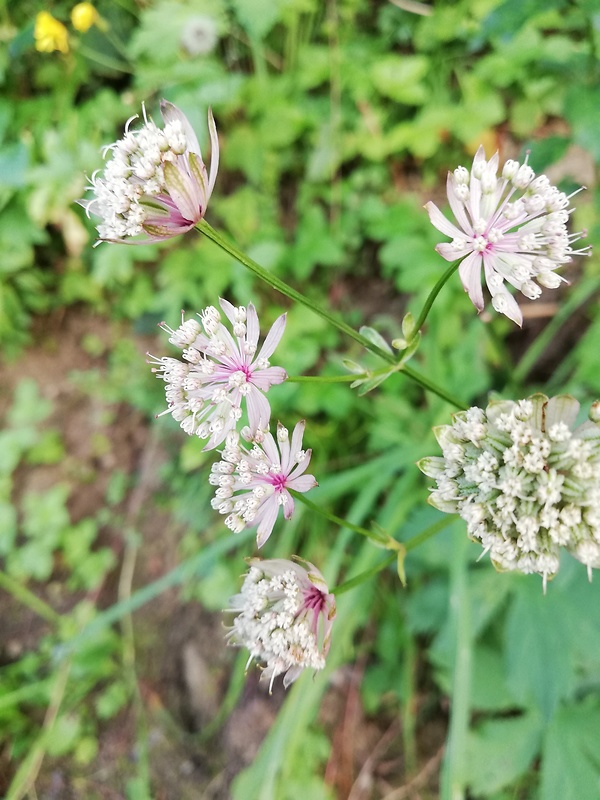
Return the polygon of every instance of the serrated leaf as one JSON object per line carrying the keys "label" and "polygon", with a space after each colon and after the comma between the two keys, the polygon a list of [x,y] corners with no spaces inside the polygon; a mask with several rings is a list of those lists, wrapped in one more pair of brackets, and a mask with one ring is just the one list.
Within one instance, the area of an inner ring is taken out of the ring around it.
{"label": "serrated leaf", "polygon": [[473,656],[471,691],[471,705],[474,710],[481,711],[504,711],[516,709],[518,705],[507,683],[506,666],[500,652],[484,645],[474,647]]}
{"label": "serrated leaf", "polygon": [[[524,774],[537,754],[544,724],[537,713],[529,713],[518,717],[486,721],[476,729],[470,732],[468,737],[467,782],[473,794],[487,796],[507,786]],[[566,799],[566,795],[553,795],[559,797]]]}
{"label": "serrated leaf", "polygon": [[506,645],[509,680],[517,698],[526,705],[533,699],[546,717],[550,719],[560,700],[570,695],[574,685],[573,626],[568,613],[568,608],[560,591],[552,589],[545,596],[542,591],[541,581],[528,577],[517,583],[517,592],[509,611],[506,628]]}
{"label": "serrated leaf", "polygon": [[596,800],[600,795],[600,752],[598,748],[598,731],[600,731],[600,705],[597,699],[591,699],[584,703],[560,709],[553,718],[546,734],[543,752],[541,778],[540,800]]}

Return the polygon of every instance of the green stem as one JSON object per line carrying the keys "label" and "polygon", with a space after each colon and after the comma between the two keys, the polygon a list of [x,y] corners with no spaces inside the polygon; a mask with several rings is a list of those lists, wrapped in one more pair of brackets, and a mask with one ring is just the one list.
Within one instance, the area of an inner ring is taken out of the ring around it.
{"label": "green stem", "polygon": [[330,376],[288,376],[285,382],[298,383],[344,383],[362,379],[366,379],[382,372],[378,371],[373,373],[366,373]]}
{"label": "green stem", "polygon": [[439,397],[460,410],[465,410],[467,407],[464,402],[447,392],[424,376],[421,375],[405,364],[402,367],[401,372],[419,384],[423,388],[435,394]]}
{"label": "green stem", "polygon": [[466,410],[465,404],[423,376],[417,373],[405,364],[394,370],[386,368],[363,373],[355,374],[332,376],[291,376],[286,379],[287,382],[296,383],[348,383],[356,381],[372,379],[381,375],[397,373],[404,373],[424,388],[437,395],[452,405],[461,410]]}
{"label": "green stem", "polygon": [[41,767],[53,734],[53,730],[64,698],[72,666],[72,657],[62,663],[58,669],[52,686],[49,705],[47,709],[41,731],[39,735],[32,745],[16,773],[8,789],[5,800],[23,800],[32,790]]}
{"label": "green stem", "polygon": [[574,290],[567,299],[559,308],[543,330],[526,351],[512,371],[511,376],[511,386],[520,387],[524,382],[530,372],[563,325],[579,307],[585,304],[599,290],[599,279],[595,276],[584,279]]}
{"label": "green stem", "polygon": [[92,640],[98,633],[144,605],[167,590],[180,585],[190,579],[198,579],[210,573],[213,565],[231,551],[249,543],[255,536],[254,530],[246,530],[234,537],[223,537],[202,549],[159,578],[137,590],[128,598],[116,603],[102,611],[76,636],[56,650],[61,657],[77,650],[85,642]]}
{"label": "green stem", "polygon": [[203,219],[196,224],[195,228],[241,263],[267,284],[284,295],[308,308],[314,313],[324,319],[340,331],[391,365],[395,366],[423,388],[435,394],[457,408],[461,409],[465,407],[463,403],[429,380],[405,365],[400,366],[393,354],[377,346],[350,326],[271,273],[251,259],[222,237],[222,236]]}
{"label": "green stem", "polygon": [[461,532],[455,536],[450,578],[450,623],[455,639],[455,650],[452,689],[450,724],[441,775],[441,800],[464,800],[466,793],[468,754],[468,742],[472,665],[472,640],[471,599],[468,578],[468,538]]}
{"label": "green stem", "polygon": [[[330,590],[333,595],[339,595],[361,584],[398,560],[398,552],[394,551],[377,565],[363,572],[334,588]],[[407,553],[413,550],[425,541],[445,529],[449,525],[451,521],[444,517],[407,541],[398,543],[404,550]],[[352,527],[348,523],[347,527]]]}
{"label": "green stem", "polygon": [[376,575],[384,569],[397,561],[397,553],[395,552],[387,556],[384,560],[374,567],[360,573],[353,578],[331,589],[330,592],[336,596],[338,596],[350,590],[363,583],[367,580]]}
{"label": "green stem", "polygon": [[374,533],[363,527],[355,525],[347,520],[325,510],[305,497],[305,495],[290,489],[289,491],[292,496],[301,502],[310,509],[317,512],[327,519],[343,528],[347,528],[372,540],[375,538]]}
{"label": "green stem", "polygon": [[61,616],[56,612],[46,603],[35,595],[25,586],[15,580],[6,573],[0,572],[0,587],[10,594],[20,602],[28,607],[37,614],[53,625],[59,625],[61,622]]}
{"label": "green stem", "polygon": [[416,322],[413,336],[411,337],[411,341],[423,326],[431,308],[440,291],[444,285],[454,273],[457,269],[461,262],[459,259],[451,264],[435,285],[429,294]]}
{"label": "green stem", "polygon": [[241,263],[267,284],[289,298],[305,306],[343,333],[355,340],[359,344],[380,357],[388,363],[395,365],[396,361],[393,354],[381,349],[344,322],[284,282],[251,259],[227,241],[203,219],[196,224],[196,229],[202,233]]}
{"label": "green stem", "polygon": [[128,65],[118,61],[110,56],[102,53],[86,46],[80,44],[78,48],[78,52],[90,60],[115,71],[128,74],[132,74],[132,70]]}
{"label": "green stem", "polygon": [[401,543],[407,553],[417,548],[422,543],[436,535],[447,527],[452,522],[446,517],[442,517],[441,519],[431,525],[423,531],[406,541]]}

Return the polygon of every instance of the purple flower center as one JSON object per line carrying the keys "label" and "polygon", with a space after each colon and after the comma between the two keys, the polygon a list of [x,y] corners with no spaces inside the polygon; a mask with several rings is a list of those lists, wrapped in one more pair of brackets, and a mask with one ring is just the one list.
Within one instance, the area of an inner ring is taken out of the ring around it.
{"label": "purple flower center", "polygon": [[271,474],[269,477],[269,481],[277,492],[282,492],[286,486],[287,476],[281,472],[276,474]]}
{"label": "purple flower center", "polygon": [[314,586],[312,586],[304,592],[304,609],[308,609],[312,610],[317,614],[321,613],[325,606],[326,595]]}

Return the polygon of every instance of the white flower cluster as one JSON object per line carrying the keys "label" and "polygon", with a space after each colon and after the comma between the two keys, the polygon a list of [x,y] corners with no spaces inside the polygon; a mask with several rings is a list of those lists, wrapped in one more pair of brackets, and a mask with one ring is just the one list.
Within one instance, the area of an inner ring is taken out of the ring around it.
{"label": "white flower cluster", "polygon": [[518,324],[522,323],[522,314],[516,301],[504,286],[505,280],[532,301],[541,295],[542,287],[557,288],[563,279],[554,271],[571,260],[572,254],[585,254],[588,249],[574,250],[572,244],[582,236],[581,232],[568,234],[567,224],[572,209],[569,209],[570,197],[553,186],[544,174],[537,176],[527,163],[507,160],[498,177],[499,157],[497,152],[488,162],[481,146],[475,156],[471,171],[461,166],[448,174],[447,195],[456,224],[449,222],[432,201],[426,204],[431,221],[437,229],[452,239],[452,243],[440,243],[436,249],[448,261],[463,259],[458,271],[463,285],[475,307],[481,312],[484,304],[481,282],[482,267],[495,310],[506,315]]}
{"label": "white flower cluster", "polygon": [[221,461],[213,464],[209,482],[217,487],[212,502],[213,508],[226,515],[225,525],[234,532],[240,532],[247,527],[257,527],[257,546],[261,547],[270,536],[281,508],[286,519],[290,519],[294,511],[294,501],[289,489],[304,493],[317,486],[315,476],[305,473],[309,465],[312,450],[302,450],[302,441],[306,422],[301,421],[295,426],[290,443],[288,431],[280,422],[277,427],[277,444],[272,434],[261,431],[252,437],[250,431],[242,430],[242,435],[252,447],[244,447],[240,442],[240,435],[234,430],[227,437]]}
{"label": "white flower cluster", "polygon": [[587,567],[591,579],[591,569],[600,567],[600,403],[593,404],[588,421],[574,428],[580,404],[568,394],[549,398],[538,393],[525,400],[492,402],[485,411],[476,407],[454,415],[452,424],[434,429],[444,457],[425,458],[419,462],[420,470],[437,481],[430,495],[430,503],[442,511],[459,514],[467,523],[469,537],[482,544],[498,571],[515,570],[543,575],[544,584],[558,572],[560,548],[564,548]]}
{"label": "white flower cluster", "polygon": [[136,243],[167,238],[189,230],[204,216],[216,177],[218,162],[218,142],[214,120],[210,111],[208,119],[212,150],[209,177],[203,163],[197,138],[186,117],[176,106],[163,100],[160,107],[166,125],[162,130],[144,113],[144,125],[135,131],[129,128],[136,115],[127,122],[124,137],[104,149],[105,155],[110,152],[111,157],[101,175],[97,171],[91,178],[92,200],[80,201],[88,214],[99,216],[103,221],[97,227],[100,240],[123,241],[144,234]]}
{"label": "white flower cluster", "polygon": [[151,120],[147,120],[143,127],[136,131],[127,130],[124,138],[109,146],[113,156],[106,166],[102,179],[96,176],[92,179],[97,202],[93,210],[105,221],[98,226],[99,236],[104,239],[112,239],[138,235],[142,232],[142,224],[146,219],[148,208],[139,202],[142,197],[166,193],[163,165],[185,152],[187,144],[180,121],[169,122],[162,131]]}
{"label": "white flower cluster", "polygon": [[250,650],[249,665],[252,660],[264,662],[263,678],[269,680],[271,689],[276,676],[284,673],[284,688],[288,687],[305,668],[319,670],[324,668],[329,645],[331,627],[336,611],[334,596],[329,593],[322,575],[313,565],[305,561],[306,568],[296,562],[280,559],[270,560],[250,559],[250,567],[239,594],[231,599],[229,611],[237,614],[228,635],[231,644],[244,646]]}
{"label": "white flower cluster", "polygon": [[200,320],[184,318],[177,331],[162,323],[161,328],[170,335],[169,341],[183,351],[183,361],[171,357],[153,358],[156,374],[166,382],[165,390],[168,408],[164,413],[170,413],[186,433],[208,440],[205,449],[211,449],[219,445],[236,426],[242,415],[242,404],[246,404],[251,434],[268,427],[271,413],[270,406],[264,395],[271,386],[283,382],[287,376],[283,368],[270,366],[269,359],[283,335],[286,317],[282,314],[272,326],[259,352],[259,321],[254,305],[236,307],[222,298],[220,304],[233,330],[233,336],[221,321],[221,315],[215,307],[209,306],[198,315]]}

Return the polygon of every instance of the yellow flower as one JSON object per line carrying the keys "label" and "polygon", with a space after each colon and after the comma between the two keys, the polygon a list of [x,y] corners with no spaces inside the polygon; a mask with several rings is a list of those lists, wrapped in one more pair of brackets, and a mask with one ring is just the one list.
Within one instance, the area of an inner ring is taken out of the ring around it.
{"label": "yellow flower", "polygon": [[85,33],[91,27],[99,21],[99,14],[93,5],[89,2],[81,2],[74,6],[71,12],[71,20],[74,28],[80,32]]}
{"label": "yellow flower", "polygon": [[49,13],[45,11],[41,11],[36,16],[34,31],[35,45],[36,49],[40,52],[51,52],[55,50],[65,53],[69,52],[68,33],[66,27]]}

